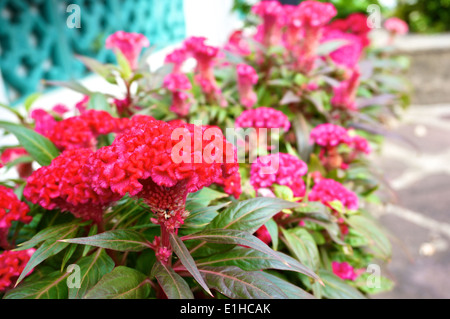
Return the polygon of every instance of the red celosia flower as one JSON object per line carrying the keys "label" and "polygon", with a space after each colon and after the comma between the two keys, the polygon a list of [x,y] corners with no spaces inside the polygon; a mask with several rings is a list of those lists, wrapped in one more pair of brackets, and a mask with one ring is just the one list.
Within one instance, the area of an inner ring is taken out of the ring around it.
{"label": "red celosia flower", "polygon": [[32,255],[36,251],[32,247],[31,249],[20,251],[5,251],[0,254],[0,292],[4,292],[8,289],[13,287],[17,279],[25,268]]}
{"label": "red celosia flower", "polygon": [[31,118],[35,120],[35,131],[45,136],[48,136],[49,132],[51,132],[56,124],[57,122],[51,114],[50,114],[46,111],[42,109],[34,109],[31,114]]}
{"label": "red celosia flower", "polygon": [[274,184],[284,185],[290,188],[293,192],[295,197],[302,197],[305,193],[305,185],[302,178],[307,172],[307,165],[302,161],[291,154],[279,153],[277,154],[273,154],[260,157],[252,164],[250,174],[250,182],[257,192],[261,188],[269,188]]}
{"label": "red celosia flower", "polygon": [[82,100],[81,100],[75,104],[75,108],[80,112],[80,114],[84,113],[87,109],[90,98],[90,96],[89,95],[85,95]]}
{"label": "red celosia flower", "polygon": [[342,279],[347,280],[352,280],[352,281],[356,280],[358,276],[355,271],[353,267],[347,262],[343,262],[341,263],[334,261],[332,263],[332,267],[333,273]]}
{"label": "red celosia flower", "polygon": [[[5,164],[12,162],[21,157],[29,155],[27,151],[23,148],[21,147],[17,147],[19,148],[11,148],[5,149],[1,155],[0,163]],[[31,161],[29,162],[17,164],[16,167],[18,173],[21,178],[25,178],[29,176],[32,172],[32,163]]]}
{"label": "red celosia flower", "polygon": [[349,79],[341,82],[338,86],[334,87],[333,90],[334,94],[331,100],[331,104],[335,107],[354,111],[358,109],[357,108],[355,100],[357,91],[360,81],[360,72],[356,69],[351,71],[351,75]]}
{"label": "red celosia flower", "polygon": [[340,126],[329,123],[321,124],[314,128],[311,132],[310,137],[311,143],[315,143],[322,147],[328,148],[335,147],[341,144],[347,144],[350,142],[350,138],[346,129]]}
{"label": "red celosia flower", "polygon": [[61,116],[62,116],[69,111],[68,107],[62,104],[56,104],[52,109],[52,111],[56,113]]}
{"label": "red celosia flower", "polygon": [[147,38],[143,34],[135,33],[130,33],[123,31],[118,31],[106,38],[106,43],[105,47],[109,49],[116,50],[120,51],[125,57],[129,63],[130,66],[133,70],[137,68],[138,59],[143,47],[148,47],[150,44]]}
{"label": "red celosia flower", "polygon": [[272,239],[270,234],[266,226],[264,225],[263,225],[256,231],[255,236],[268,245],[271,243]]}
{"label": "red celosia flower", "polygon": [[322,38],[322,42],[325,42],[333,40],[343,40],[349,43],[342,46],[336,50],[330,53],[330,58],[338,65],[346,67],[353,70],[358,63],[362,53],[363,47],[362,43],[359,37],[355,35],[349,33],[345,33],[339,30],[331,29],[327,29]]}
{"label": "red celosia flower", "polygon": [[195,192],[213,183],[219,178],[226,178],[238,172],[238,166],[234,147],[226,141],[219,129],[200,127],[178,121],[170,123],[153,120],[143,124],[136,124],[126,132],[118,136],[111,146],[102,148],[95,153],[90,163],[91,171],[96,173],[92,179],[97,192],[101,194],[110,190],[122,196],[128,193],[132,196],[143,198],[146,202],[157,215],[157,222],[163,225],[169,231],[173,231],[180,227],[186,217],[185,206],[186,195],[190,192]]}
{"label": "red celosia flower", "polygon": [[392,18],[387,19],[384,24],[384,27],[391,33],[397,35],[402,35],[408,33],[409,29],[408,24],[404,21],[396,17],[392,17]]}
{"label": "red celosia flower", "polygon": [[371,30],[367,23],[367,16],[362,13],[351,13],[347,18],[343,19],[337,19],[330,23],[329,28],[332,29],[336,29],[341,31],[350,33],[359,37],[363,46],[366,47],[370,44],[369,33]]}
{"label": "red celosia flower", "polygon": [[172,73],[181,73],[181,68],[183,64],[187,59],[188,57],[188,52],[183,48],[179,48],[181,49],[176,49],[171,53],[167,55],[165,59],[165,63],[170,63],[174,65],[174,67]]}
{"label": "red celosia flower", "polygon": [[58,208],[62,211],[70,211],[75,217],[87,220],[92,220],[97,223],[102,222],[103,209],[113,201],[119,198],[111,193],[104,192],[101,196],[96,193],[91,186],[92,176],[94,172],[90,171],[86,165],[89,157],[94,152],[90,149],[76,149],[64,151],[61,155],[54,159],[49,166],[42,167],[37,170],[28,178],[24,193],[25,198],[32,202],[50,210]]}
{"label": "red celosia flower", "polygon": [[268,107],[259,107],[259,108],[247,110],[242,112],[240,116],[235,120],[235,126],[239,128],[278,128],[283,129],[286,133],[290,128],[290,123],[288,117],[282,112],[272,108]]}
{"label": "red celosia flower", "polygon": [[252,7],[252,12],[262,18],[263,23],[260,29],[261,30],[262,42],[265,46],[269,46],[278,45],[281,41],[281,28],[284,23],[284,11],[282,5],[277,1],[261,1]]}
{"label": "red celosia flower", "polygon": [[369,142],[364,138],[360,136],[356,135],[355,135],[351,137],[350,146],[351,147],[357,152],[368,154],[372,153],[371,152],[371,148]]}
{"label": "red celosia flower", "polygon": [[329,205],[330,202],[337,200],[341,202],[347,209],[353,210],[357,210],[359,206],[359,201],[357,195],[353,192],[344,187],[342,184],[331,179],[323,179],[319,181],[319,183],[315,184],[310,193],[308,197],[310,201],[317,201],[321,202],[326,205]]}
{"label": "red celosia flower", "polygon": [[8,231],[11,226],[13,221],[18,221],[24,223],[28,223],[32,221],[32,217],[27,215],[29,211],[29,207],[18,199],[13,190],[4,186],[0,185],[0,246],[6,248],[9,246],[7,239]]}
{"label": "red celosia flower", "polygon": [[189,90],[192,88],[191,83],[186,75],[181,73],[173,73],[166,76],[163,84],[165,88],[172,92],[172,104],[170,110],[177,114],[178,116],[183,117],[187,116],[190,109],[189,96],[190,95],[183,91]]}
{"label": "red celosia flower", "polygon": [[251,51],[249,46],[245,40],[243,36],[243,32],[240,30],[236,31],[235,31],[231,34],[227,43],[224,47],[224,49],[233,53],[244,56],[251,54]]}
{"label": "red celosia flower", "polygon": [[240,96],[240,100],[241,104],[245,106],[246,108],[250,108],[254,106],[257,100],[257,96],[252,87],[258,82],[258,76],[254,68],[248,65],[244,64],[238,64],[237,66],[238,84],[238,88]]}

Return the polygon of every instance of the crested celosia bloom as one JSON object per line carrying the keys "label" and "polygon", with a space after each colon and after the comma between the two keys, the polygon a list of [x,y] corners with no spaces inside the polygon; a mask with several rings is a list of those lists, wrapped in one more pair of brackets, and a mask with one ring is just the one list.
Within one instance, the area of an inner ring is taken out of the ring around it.
{"label": "crested celosia bloom", "polygon": [[[0,161],[2,164],[6,164],[14,161],[20,158],[21,157],[29,155],[27,151],[24,148],[20,147],[17,147],[13,148],[8,148],[3,151],[1,155]],[[17,164],[16,167],[19,177],[24,178],[28,177],[32,172],[32,162],[30,161],[31,162],[21,163]]]}
{"label": "crested celosia bloom", "polygon": [[169,63],[173,64],[173,68],[172,73],[181,73],[181,70],[183,63],[187,60],[188,56],[188,52],[183,48],[179,48],[181,49],[176,49],[166,56],[165,61],[165,63]]}
{"label": "crested celosia bloom", "polygon": [[246,108],[250,108],[254,106],[257,101],[257,96],[252,87],[258,82],[258,76],[254,68],[248,65],[244,64],[238,64],[237,67],[238,85],[238,89],[240,96],[240,100],[241,104],[245,106]]}
{"label": "crested celosia bloom", "polygon": [[25,268],[28,262],[35,251],[32,247],[31,249],[20,251],[5,251],[0,254],[0,292],[4,292],[15,285],[16,281],[22,272]]}
{"label": "crested celosia bloom", "polygon": [[392,34],[398,35],[402,35],[408,33],[409,29],[408,24],[404,21],[396,17],[392,17],[392,18],[387,19],[384,24],[384,27]]}
{"label": "crested celosia bloom", "polygon": [[281,28],[284,23],[284,11],[282,5],[277,1],[262,1],[252,6],[252,13],[253,13],[261,17],[264,23],[260,27],[260,34],[262,39],[262,43],[267,47],[280,44],[281,40]]}
{"label": "crested celosia bloom", "polygon": [[371,148],[369,142],[364,138],[358,135],[353,135],[355,136],[351,136],[350,145],[350,147],[354,149],[357,152],[363,153],[367,154],[367,155],[371,153]]}
{"label": "crested celosia bloom", "polygon": [[217,102],[222,106],[226,106],[227,104],[223,98],[220,89],[217,84],[214,74],[214,67],[215,61],[219,54],[219,48],[207,45],[205,42],[207,38],[201,37],[190,37],[184,41],[184,48],[197,62],[195,81],[201,86],[203,91],[210,102]]}
{"label": "crested celosia bloom", "polygon": [[49,132],[51,132],[56,124],[57,122],[51,114],[50,114],[46,111],[42,109],[36,109],[31,112],[31,118],[34,119],[35,123],[35,131],[45,136],[48,136]]}
{"label": "crested celosia bloom", "polygon": [[362,13],[352,13],[344,19],[337,19],[330,23],[329,26],[330,29],[335,29],[358,36],[364,48],[370,45],[370,41],[369,34],[371,30],[367,23],[367,16]]}
{"label": "crested celosia bloom", "polygon": [[111,133],[119,133],[128,127],[128,119],[126,118],[121,119],[112,117],[108,112],[96,110],[85,110],[81,115],[68,118],[54,123],[51,128],[45,130],[45,132],[39,132],[51,140],[59,150],[65,150],[83,148],[90,148],[94,149],[97,143],[96,137],[100,135],[105,135]]}
{"label": "crested celosia bloom", "polygon": [[107,193],[111,191],[121,196],[128,194],[133,197],[142,198],[150,207],[157,217],[151,220],[161,225],[161,247],[170,247],[168,234],[177,231],[189,214],[185,209],[186,198],[188,193],[197,191],[215,182],[221,178],[227,178],[234,174],[238,174],[239,167],[235,148],[227,142],[222,133],[218,128],[203,127],[176,121],[169,123],[156,120],[147,119],[146,123],[136,123],[127,131],[117,137],[111,146],[104,147],[98,150],[91,158],[89,166],[94,175],[92,179],[96,192],[100,194]]}
{"label": "crested celosia bloom", "polygon": [[344,187],[343,185],[336,181],[331,179],[322,179],[316,184],[315,184],[308,196],[309,201],[317,201],[329,206],[329,203],[336,200],[340,201],[343,205],[345,207],[350,210],[357,210],[359,206],[359,201],[357,195],[353,192]]}
{"label": "crested celosia bloom", "polygon": [[314,1],[302,1],[297,9],[298,11],[296,14],[304,29],[304,36],[303,43],[298,53],[299,59],[297,63],[300,70],[305,73],[309,73],[313,69],[316,56],[315,52],[320,43],[320,41],[322,34],[323,28],[337,13],[337,12],[333,4]]}
{"label": "crested celosia bloom", "polygon": [[285,38],[286,46],[288,50],[293,50],[298,44],[301,40],[303,35],[303,27],[302,29],[303,23],[301,17],[299,14],[298,6],[290,5],[283,5],[286,28],[286,34]]}
{"label": "crested celosia bloom", "polygon": [[311,131],[310,136],[311,143],[314,143],[322,147],[328,148],[335,147],[341,144],[347,144],[350,142],[350,138],[346,129],[340,126],[329,123],[321,124],[316,127]]}
{"label": "crested celosia bloom", "polygon": [[273,184],[277,184],[287,186],[292,190],[295,197],[302,197],[305,193],[305,184],[302,177],[307,173],[307,165],[301,160],[290,154],[279,153],[275,154],[272,154],[260,157],[252,164],[250,174],[250,182],[257,192],[261,188],[270,188]]}
{"label": "crested celosia bloom", "polygon": [[357,90],[359,86],[360,82],[360,72],[355,69],[351,71],[350,78],[346,80],[341,82],[337,87],[333,87],[333,96],[331,100],[331,104],[335,107],[349,110],[353,111],[357,110],[356,99]]}
{"label": "crested celosia bloom", "polygon": [[67,211],[72,213],[75,217],[87,220],[93,220],[96,224],[101,224],[104,208],[113,201],[119,198],[110,192],[99,195],[94,191],[91,185],[92,176],[94,172],[89,171],[85,164],[87,163],[89,156],[93,154],[92,149],[75,149],[65,151],[52,161],[51,165],[42,167],[37,170],[28,178],[24,193],[25,198],[30,201],[43,207],[50,210],[58,208],[63,212]]}
{"label": "crested celosia bloom", "polygon": [[358,275],[355,271],[353,267],[347,262],[343,262],[341,263],[334,261],[332,263],[332,269],[334,274],[340,278],[344,280],[349,280],[353,281],[357,279]]}
{"label": "crested celosia bloom", "polygon": [[192,89],[191,83],[189,79],[185,74],[181,73],[172,73],[167,76],[164,80],[163,86],[172,92],[172,104],[169,109],[178,115],[178,116],[183,117],[187,116],[190,110],[189,95],[184,91]]}
{"label": "crested celosia bloom", "polygon": [[363,47],[362,43],[359,37],[355,35],[348,33],[343,32],[339,30],[331,29],[326,29],[326,30],[322,38],[322,42],[327,42],[333,40],[342,40],[348,43],[340,47],[329,55],[333,62],[340,66],[343,66],[349,69],[354,69],[358,63],[360,59],[362,53]]}
{"label": "crested celosia bloom", "polygon": [[18,221],[24,223],[28,223],[32,221],[32,217],[27,215],[29,211],[29,207],[18,199],[13,190],[2,185],[0,185],[0,246],[6,248],[9,246],[7,239],[9,229],[14,221]]}
{"label": "crested celosia bloom", "polygon": [[240,195],[242,194],[241,183],[241,178],[240,174],[234,174],[226,178],[218,177],[219,178],[215,181],[215,185],[216,184],[223,186],[225,193],[232,195],[237,199],[239,199]]}
{"label": "crested celosia bloom", "polygon": [[232,33],[229,38],[228,41],[224,47],[224,49],[238,55],[246,56],[251,54],[251,51],[248,44],[245,40],[243,36],[243,32],[241,30],[237,30]]}
{"label": "crested celosia bloom", "polygon": [[260,107],[258,108],[244,111],[236,118],[235,125],[238,128],[265,128],[269,129],[272,128],[276,128],[283,129],[286,133],[290,128],[290,122],[287,116],[282,112],[272,108],[268,107]]}
{"label": "crested celosia bloom", "polygon": [[130,67],[134,70],[138,67],[138,59],[141,52],[144,47],[148,47],[150,44],[147,38],[143,34],[135,33],[130,33],[123,31],[118,31],[106,38],[106,43],[105,47],[112,50],[121,52],[129,63]]}

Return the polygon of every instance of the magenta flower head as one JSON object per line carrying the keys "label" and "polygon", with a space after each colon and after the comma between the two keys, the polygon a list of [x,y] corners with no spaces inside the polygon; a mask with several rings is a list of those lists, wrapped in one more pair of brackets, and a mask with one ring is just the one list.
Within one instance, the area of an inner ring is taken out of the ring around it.
{"label": "magenta flower head", "polygon": [[99,225],[102,221],[103,211],[105,207],[119,198],[110,192],[101,194],[101,196],[94,192],[91,184],[92,176],[92,172],[88,170],[86,166],[89,156],[93,154],[92,149],[76,149],[64,151],[61,155],[54,159],[50,165],[42,167],[37,170],[28,178],[24,193],[25,198],[35,204],[38,204],[45,208],[50,210],[58,208],[63,212],[67,211],[72,213],[75,217],[93,221]]}
{"label": "magenta flower head", "polygon": [[321,124],[316,127],[311,131],[310,136],[310,142],[318,145],[325,148],[333,148],[342,144],[347,144],[350,142],[350,138],[346,129],[340,126],[329,123]]}
{"label": "magenta flower head", "polygon": [[372,150],[368,141],[364,138],[358,135],[355,135],[351,137],[350,146],[351,147],[357,152],[360,153],[364,153],[368,155],[370,154]]}
{"label": "magenta flower head", "polygon": [[331,100],[331,103],[334,107],[346,110],[357,111],[356,98],[357,90],[359,86],[360,82],[360,73],[357,69],[353,69],[355,70],[350,71],[350,75],[349,79],[343,81],[337,86],[333,88],[333,96]]}
{"label": "magenta flower head", "polygon": [[178,116],[183,117],[187,116],[190,110],[189,95],[184,91],[192,89],[191,83],[186,75],[182,73],[172,73],[167,76],[164,80],[163,86],[167,89],[172,92],[172,104],[170,110],[177,114]]}
{"label": "magenta flower head", "polygon": [[278,110],[268,107],[259,107],[259,108],[247,110],[243,111],[240,116],[236,118],[235,125],[238,128],[266,128],[268,129],[273,128],[277,128],[282,129],[286,132],[289,131],[291,125],[287,116],[282,112]]}
{"label": "magenta flower head", "polygon": [[181,68],[183,64],[187,59],[188,57],[188,52],[183,48],[179,48],[181,49],[176,49],[171,53],[167,55],[165,59],[165,63],[170,63],[174,65],[174,67],[172,73],[181,73]]}
{"label": "magenta flower head", "polygon": [[392,18],[387,19],[384,24],[384,26],[391,34],[398,35],[404,35],[404,34],[408,33],[409,29],[408,24],[404,21],[396,17],[392,17]]}
{"label": "magenta flower head", "polygon": [[362,53],[363,47],[360,37],[352,34],[333,29],[327,29],[322,38],[322,42],[325,42],[333,40],[343,40],[349,43],[342,46],[336,50],[330,53],[330,57],[335,64],[345,67],[349,69],[354,69],[359,61]]}
{"label": "magenta flower head", "polygon": [[148,47],[150,45],[149,41],[143,34],[135,33],[130,33],[123,31],[118,31],[106,38],[106,48],[110,49],[114,51],[118,50],[123,54],[129,63],[130,67],[134,70],[138,67],[138,59],[141,52],[144,47]]}
{"label": "magenta flower head", "polygon": [[257,192],[261,188],[270,188],[274,184],[284,185],[290,188],[293,192],[295,197],[303,197],[305,194],[305,185],[302,178],[307,172],[307,165],[302,161],[293,155],[284,153],[278,153],[276,154],[272,154],[260,157],[252,164],[250,174],[250,182]]}
{"label": "magenta flower head", "polygon": [[245,40],[243,36],[243,32],[241,30],[237,30],[232,33],[229,38],[228,41],[224,47],[224,49],[238,55],[246,56],[251,54],[251,52],[250,48],[248,44]]}
{"label": "magenta flower head", "polygon": [[[15,147],[11,148],[8,148],[4,150],[1,154],[0,160],[0,164],[6,164],[12,162],[21,157],[29,155],[27,151],[22,147]],[[15,166],[20,177],[21,178],[25,178],[31,175],[33,169],[32,168],[32,160],[29,162],[24,162],[20,163]]]}
{"label": "magenta flower head", "polygon": [[308,196],[309,201],[317,201],[329,206],[329,203],[336,200],[340,201],[345,208],[352,210],[357,210],[359,206],[359,201],[357,195],[353,192],[344,187],[343,185],[336,181],[331,179],[322,179],[316,184],[315,184]]}
{"label": "magenta flower head", "polygon": [[32,219],[32,217],[27,215],[29,212],[29,207],[18,199],[13,190],[2,185],[0,185],[0,246],[6,249],[9,245],[7,241],[7,237],[9,229],[11,226],[13,221],[17,221],[28,224]]}
{"label": "magenta flower head", "polygon": [[269,46],[278,45],[281,41],[281,29],[284,23],[284,11],[282,5],[277,1],[262,1],[252,6],[252,13],[253,13],[261,17],[264,23],[260,26],[260,30],[263,44],[268,47]]}
{"label": "magenta flower head", "polygon": [[240,100],[241,104],[245,106],[246,108],[250,108],[254,106],[257,101],[257,96],[252,87],[258,82],[258,76],[254,68],[248,65],[244,64],[238,64],[237,66],[238,84],[238,88],[240,96]]}
{"label": "magenta flower head", "polygon": [[353,281],[357,279],[358,276],[354,269],[348,262],[343,262],[341,263],[334,261],[332,263],[332,269],[334,274],[340,278],[344,280],[349,280]]}
{"label": "magenta flower head", "polygon": [[366,47],[370,45],[370,41],[369,34],[371,30],[367,23],[368,18],[365,14],[361,13],[351,13],[347,18],[343,19],[337,19],[330,23],[329,26],[330,29],[339,30],[343,32],[352,34],[358,36],[363,46]]}
{"label": "magenta flower head", "polygon": [[3,251],[0,255],[0,292],[4,292],[9,289],[14,287],[16,281],[22,272],[25,268],[28,262],[36,249],[32,248],[31,249],[19,251],[13,251],[7,250]]}

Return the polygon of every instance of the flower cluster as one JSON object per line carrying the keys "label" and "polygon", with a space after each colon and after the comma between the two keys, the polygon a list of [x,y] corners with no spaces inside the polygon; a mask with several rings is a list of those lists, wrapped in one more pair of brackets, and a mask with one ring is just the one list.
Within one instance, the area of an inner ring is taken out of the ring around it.
{"label": "flower cluster", "polygon": [[104,208],[113,201],[119,199],[111,193],[99,195],[93,191],[91,184],[92,174],[87,167],[86,164],[89,158],[94,152],[90,149],[75,149],[65,151],[59,156],[53,160],[49,166],[42,167],[37,170],[28,178],[26,186],[24,190],[24,195],[28,200],[45,208],[50,210],[58,208],[62,211],[70,211],[75,217],[87,220],[92,220],[97,223],[101,223]]}
{"label": "flower cluster", "polygon": [[395,17],[394,17],[387,19],[384,24],[385,28],[392,34],[397,35],[402,35],[408,33],[409,29],[407,23],[400,19]]}
{"label": "flower cluster", "polygon": [[188,115],[190,107],[189,98],[189,94],[184,91],[189,90],[193,87],[187,76],[182,73],[170,73],[164,80],[164,87],[172,92],[172,105],[170,106],[170,110],[179,116],[184,117]]}
{"label": "flower cluster", "polygon": [[240,96],[240,100],[241,104],[245,106],[246,108],[250,108],[254,106],[257,101],[257,96],[252,87],[258,82],[258,76],[254,68],[248,65],[244,64],[238,64],[236,70],[237,68],[238,84],[238,88]]}
{"label": "flower cluster", "polygon": [[269,129],[272,128],[276,128],[283,129],[286,133],[290,128],[290,122],[287,116],[282,112],[272,108],[268,107],[260,107],[244,111],[237,117],[235,122],[235,126],[239,128],[265,128]]}
{"label": "flower cluster", "polygon": [[260,157],[252,164],[250,174],[250,184],[257,190],[261,188],[269,188],[274,184],[284,185],[290,188],[293,192],[294,196],[299,197],[303,197],[305,194],[305,184],[302,178],[307,172],[307,165],[302,161],[296,157],[290,154],[278,153]]}
{"label": "flower cluster", "polygon": [[355,271],[353,267],[347,262],[343,262],[341,263],[334,261],[332,263],[332,267],[333,273],[342,279],[346,280],[350,280],[353,281],[357,279],[358,275]]}
{"label": "flower cluster", "polygon": [[31,222],[32,218],[31,216],[27,215],[29,212],[29,207],[18,199],[13,190],[4,186],[0,185],[0,247],[8,247],[7,237],[9,229],[14,221],[18,221],[23,223],[27,223]]}
{"label": "flower cluster", "polygon": [[330,148],[338,146],[341,144],[347,144],[350,142],[350,138],[346,129],[340,126],[328,123],[324,124],[321,124],[315,127],[311,132],[310,136],[311,142],[325,148]]}
{"label": "flower cluster", "polygon": [[8,289],[13,287],[18,277],[19,277],[35,250],[34,248],[22,251],[5,251],[0,254],[0,292],[3,292]]}
{"label": "flower cluster", "polygon": [[359,206],[358,196],[353,192],[344,187],[343,185],[336,181],[331,179],[323,179],[319,181],[319,183],[315,184],[308,196],[309,201],[319,201],[326,205],[328,205],[332,202],[336,200],[340,201],[344,207],[350,210],[357,210]]}

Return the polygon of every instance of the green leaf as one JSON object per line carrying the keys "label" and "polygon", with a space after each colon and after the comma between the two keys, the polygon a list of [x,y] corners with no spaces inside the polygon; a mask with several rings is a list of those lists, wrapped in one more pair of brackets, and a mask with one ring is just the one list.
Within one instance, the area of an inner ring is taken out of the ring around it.
{"label": "green leaf", "polygon": [[323,294],[326,298],[333,299],[365,299],[364,295],[363,295],[355,288],[346,283],[346,282],[330,272],[325,270],[320,270],[319,275],[322,279],[324,283],[324,287],[321,288]]}
{"label": "green leaf", "polygon": [[76,59],[77,58],[88,68],[93,72],[97,74],[106,79],[107,77],[111,75],[111,71],[109,67],[108,66],[103,64],[96,60],[86,56],[76,55]]}
{"label": "green leaf", "polygon": [[289,299],[315,299],[315,297],[299,287],[296,286],[292,284],[287,281],[280,278],[274,275],[264,272],[262,272],[262,275],[267,279],[273,283],[285,293]]}
{"label": "green leaf", "polygon": [[230,266],[228,267],[203,267],[198,269],[204,277],[207,284],[229,298],[238,299],[284,299],[288,297],[284,292],[273,283],[264,277],[259,271],[251,272],[246,272],[237,267]]}
{"label": "green leaf", "polygon": [[282,229],[283,235],[286,241],[285,243],[292,254],[302,263],[309,268],[313,270],[317,270],[319,266],[320,261],[319,257],[319,253],[315,242],[313,237],[309,234],[307,230],[302,228],[295,228],[288,230]]}
{"label": "green leaf", "polygon": [[359,215],[352,215],[347,219],[347,223],[352,227],[358,232],[364,235],[369,241],[368,249],[370,249],[381,258],[386,259],[391,258],[392,251],[391,244],[389,240],[386,236],[383,230],[372,220],[366,217]]}
{"label": "green leaf", "polygon": [[79,83],[75,81],[64,82],[60,81],[45,81],[45,84],[48,85],[64,87],[83,94],[86,95],[90,95],[93,93],[85,87]]}
{"label": "green leaf", "polygon": [[38,93],[34,93],[28,96],[24,102],[24,105],[25,109],[27,112],[27,114],[30,110],[35,101],[42,95],[41,93],[37,92]]}
{"label": "green leaf", "polygon": [[207,227],[207,229],[233,229],[245,231],[251,233],[253,233],[275,215],[284,209],[290,209],[298,207],[298,203],[291,202],[276,198],[259,197],[236,203],[232,205],[218,215]]}
{"label": "green leaf", "polygon": [[187,207],[186,208],[190,213],[183,224],[183,228],[190,228],[197,229],[201,228],[202,229],[218,215],[218,210],[219,210],[229,205],[232,202],[228,202],[223,204],[214,206],[203,207],[203,206],[192,210]]}
{"label": "green leaf", "polygon": [[31,280],[26,282],[11,290],[5,295],[4,299],[66,299],[68,295],[68,288],[66,280],[70,273],[56,271],[46,275],[38,280]]}
{"label": "green leaf", "polygon": [[[298,272],[313,278],[318,279],[318,276],[311,270],[297,261],[296,259],[282,253],[276,253],[280,258],[275,258],[262,252],[244,247],[236,246],[232,250],[213,255],[196,261],[198,267],[211,266],[236,266],[246,271],[255,271],[265,269],[277,269]],[[282,262],[279,259],[286,261],[286,263]]]}
{"label": "green leaf", "polygon": [[148,297],[151,289],[150,280],[145,275],[134,269],[123,266],[118,266],[113,270],[102,277],[102,278],[94,287],[90,289],[84,297],[84,299],[144,299]]}
{"label": "green leaf", "polygon": [[74,231],[80,227],[86,225],[91,222],[85,222],[81,223],[79,221],[72,222],[53,226],[43,229],[32,238],[28,241],[20,244],[18,248],[14,249],[14,251],[26,250],[35,246],[43,241],[51,239],[60,238],[64,238],[65,234],[70,233]]}
{"label": "green leaf", "polygon": [[69,289],[69,299],[78,299],[83,298],[87,291],[93,287],[102,277],[113,270],[115,265],[113,260],[109,257],[103,249],[98,249],[96,252],[89,256],[81,258],[77,264],[80,268],[80,288],[73,288]]}
{"label": "green leaf", "polygon": [[173,250],[179,258],[181,262],[187,270],[201,286],[207,293],[213,296],[207,285],[201,275],[193,258],[181,239],[175,234],[171,233],[170,236],[170,242]]}
{"label": "green leaf", "polygon": [[207,230],[189,235],[183,237],[183,240],[198,240],[205,241],[210,243],[225,244],[229,244],[242,245],[250,247],[266,254],[274,258],[287,265],[287,262],[282,258],[266,244],[262,241],[249,233],[237,230],[215,229]]}
{"label": "green leaf", "polygon": [[0,121],[0,128],[2,128],[14,135],[18,140],[21,145],[25,148],[30,155],[34,159],[42,166],[49,166],[52,160],[59,155],[59,151],[51,141],[45,137],[38,133],[32,130],[16,124],[2,121]]}
{"label": "green leaf", "polygon": [[[60,242],[55,238],[51,238],[46,240],[33,254],[19,277],[17,281],[16,285],[29,273],[37,266],[48,258],[57,254],[69,245],[68,243]],[[61,237],[66,238],[76,236],[79,227],[71,227],[64,232],[60,234]]]}
{"label": "green leaf", "polygon": [[88,245],[118,251],[132,251],[137,252],[149,248],[149,244],[145,237],[139,233],[135,231],[131,230],[111,230],[103,233],[88,237],[84,237],[71,239],[66,239],[60,240],[60,242],[69,243]]}
{"label": "green leaf", "polygon": [[152,276],[155,276],[158,282],[162,288],[169,299],[194,299],[193,294],[185,280],[179,275],[171,268],[157,261],[154,265],[152,272]]}
{"label": "green leaf", "polygon": [[227,197],[229,196],[228,194],[216,191],[210,188],[206,187],[195,193],[189,194],[187,199],[186,202],[187,205],[195,203],[205,207],[209,206],[212,201]]}
{"label": "green leaf", "polygon": [[278,242],[279,240],[278,235],[279,237],[278,227],[277,223],[272,219],[271,219],[267,221],[265,225],[271,237],[272,241],[272,246],[274,250],[278,250]]}
{"label": "green leaf", "polygon": [[109,113],[113,116],[115,115],[110,104],[108,102],[106,98],[103,94],[99,93],[93,93],[90,98],[89,101],[88,106],[87,108],[101,111],[105,111]]}
{"label": "green leaf", "polygon": [[120,68],[120,71],[122,78],[126,80],[129,79],[132,73],[132,70],[130,65],[128,61],[121,51],[120,50],[116,50],[115,53],[118,64]]}

